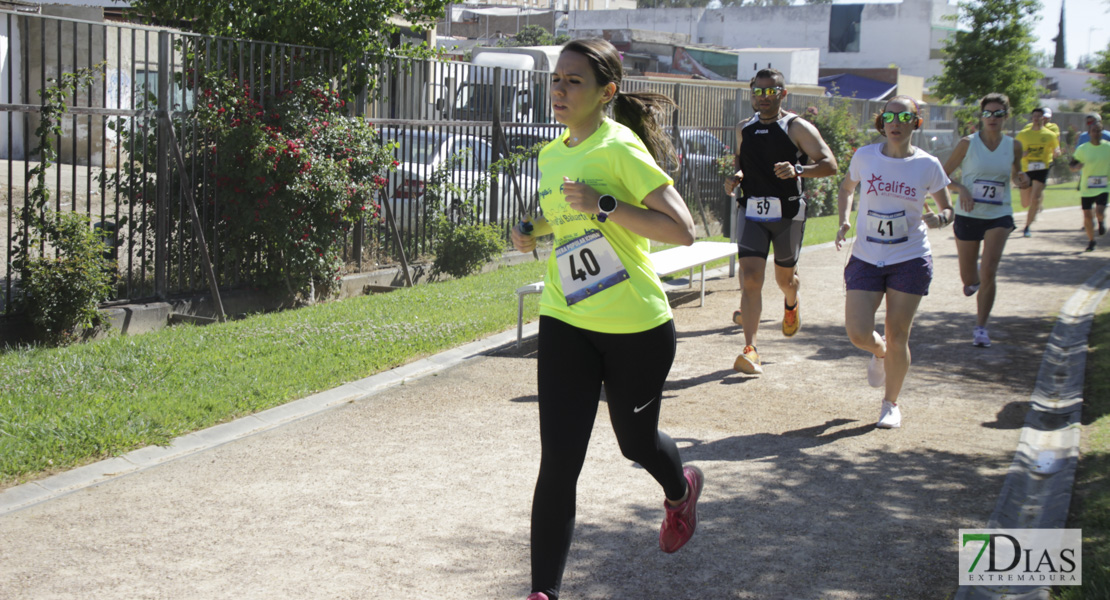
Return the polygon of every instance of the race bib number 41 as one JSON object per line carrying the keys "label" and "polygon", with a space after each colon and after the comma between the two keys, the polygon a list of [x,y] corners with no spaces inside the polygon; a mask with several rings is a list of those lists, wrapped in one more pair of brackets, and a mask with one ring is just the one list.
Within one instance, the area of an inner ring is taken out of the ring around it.
{"label": "race bib number 41", "polygon": [[556,259],[563,291],[568,306],[608,289],[629,278],[629,275],[609,242],[600,231],[590,230],[582,236],[562,245],[556,249]]}
{"label": "race bib number 41", "polygon": [[883,213],[868,210],[867,215],[867,222],[866,239],[871,242],[885,244],[895,244],[907,241],[909,229],[905,211],[900,211],[893,213]]}

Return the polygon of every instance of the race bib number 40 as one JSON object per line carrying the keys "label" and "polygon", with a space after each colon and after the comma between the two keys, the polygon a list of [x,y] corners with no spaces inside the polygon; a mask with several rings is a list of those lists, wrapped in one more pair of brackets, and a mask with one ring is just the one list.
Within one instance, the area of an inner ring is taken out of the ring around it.
{"label": "race bib number 40", "polygon": [[871,242],[885,244],[895,244],[907,241],[909,229],[905,211],[900,211],[893,213],[882,213],[868,210],[867,215],[866,239]]}
{"label": "race bib number 40", "polygon": [[562,245],[556,249],[556,259],[563,291],[568,306],[608,289],[629,278],[629,275],[609,242],[600,231],[592,230],[582,236]]}
{"label": "race bib number 40", "polygon": [[1087,185],[1088,189],[1094,189],[1107,188],[1108,184],[1108,176],[1089,176],[1087,180]]}
{"label": "race bib number 40", "polygon": [[746,202],[745,220],[764,222],[776,222],[782,220],[782,204],[780,199],[776,197],[749,197]]}
{"label": "race bib number 40", "polygon": [[1002,199],[1005,189],[1005,183],[996,181],[980,179],[976,179],[973,184],[972,196],[975,202],[996,205],[1003,205]]}

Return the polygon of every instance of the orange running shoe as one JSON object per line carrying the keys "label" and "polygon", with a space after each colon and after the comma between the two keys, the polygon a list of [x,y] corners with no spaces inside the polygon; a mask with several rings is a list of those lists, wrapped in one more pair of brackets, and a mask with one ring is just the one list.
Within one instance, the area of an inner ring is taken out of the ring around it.
{"label": "orange running shoe", "polygon": [[761,364],[760,359],[755,347],[751,345],[744,346],[743,352],[736,358],[733,366],[734,370],[746,374],[762,374],[763,370]]}
{"label": "orange running shoe", "polygon": [[783,336],[790,337],[796,334],[800,328],[801,324],[800,315],[800,296],[798,298],[793,309],[786,309],[784,313],[784,317],[782,325]]}

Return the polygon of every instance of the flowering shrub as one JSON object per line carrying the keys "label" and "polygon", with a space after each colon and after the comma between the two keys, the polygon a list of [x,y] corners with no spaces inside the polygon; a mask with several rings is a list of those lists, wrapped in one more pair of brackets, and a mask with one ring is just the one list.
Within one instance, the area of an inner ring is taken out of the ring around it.
{"label": "flowering shrub", "polygon": [[321,80],[299,80],[261,102],[251,97],[249,86],[224,78],[205,78],[198,94],[198,120],[213,142],[208,149],[214,164],[219,208],[216,227],[241,264],[252,264],[251,279],[261,284],[283,281],[291,293],[305,295],[310,302],[338,287],[343,237],[360,218],[378,219],[380,206],[373,199],[387,182],[386,174],[397,165],[392,156],[392,144],[383,144],[376,130],[363,119],[342,115],[346,103]]}
{"label": "flowering shrub", "polygon": [[729,147],[725,146],[725,153],[720,156],[716,159],[717,174],[723,179],[732,176],[736,171],[736,154]]}
{"label": "flowering shrub", "polygon": [[859,146],[870,143],[870,135],[867,130],[860,130],[857,126],[857,119],[849,112],[849,102],[839,102],[834,100],[821,107],[809,107],[803,117],[813,123],[830,149],[837,162],[838,172],[836,176],[805,180],[806,194],[808,199],[807,216],[814,217],[837,213],[837,196],[840,183],[847,173],[853,155]]}

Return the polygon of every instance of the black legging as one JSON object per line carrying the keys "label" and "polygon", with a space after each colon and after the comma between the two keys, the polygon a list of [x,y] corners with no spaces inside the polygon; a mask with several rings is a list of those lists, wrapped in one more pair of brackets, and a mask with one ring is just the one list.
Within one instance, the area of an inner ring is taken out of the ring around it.
{"label": "black legging", "polygon": [[604,384],[610,419],[623,455],[642,466],[661,484],[668,499],[679,500],[686,494],[686,484],[677,445],[657,428],[663,386],[675,356],[676,340],[673,320],[644,332],[629,334],[605,334],[577,328],[553,317],[540,317],[538,363],[539,412],[542,458],[533,502],[531,538],[532,592],[544,592],[553,600],[557,599],[574,529],[576,493],[576,483],[582,468],[598,407],[601,385]]}

